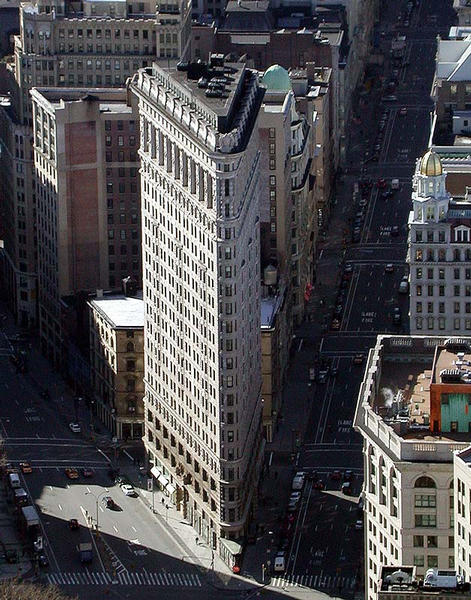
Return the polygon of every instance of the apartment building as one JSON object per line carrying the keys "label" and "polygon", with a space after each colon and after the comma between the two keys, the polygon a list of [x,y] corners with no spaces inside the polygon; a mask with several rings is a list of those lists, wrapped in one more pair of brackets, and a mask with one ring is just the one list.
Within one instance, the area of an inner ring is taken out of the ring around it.
{"label": "apartment building", "polygon": [[458,17],[458,22],[460,26],[467,26],[471,25],[471,3],[467,0],[454,0],[453,5]]}
{"label": "apartment building", "polygon": [[145,308],[142,298],[119,295],[101,295],[88,302],[89,314],[91,385],[97,414],[110,432],[120,440],[141,439],[143,434],[144,412],[143,396],[144,392],[144,316]]}
{"label": "apartment building", "polygon": [[58,366],[66,359],[63,345],[66,297],[72,297],[79,293],[91,293],[98,289],[120,289],[122,280],[130,275],[139,285],[142,277],[141,263],[140,202],[139,163],[138,159],[139,125],[127,102],[126,89],[100,89],[34,88],[32,92],[34,124],[34,165],[35,169],[38,251],[39,303],[39,330],[43,352]]}
{"label": "apartment building", "polygon": [[222,55],[211,55],[209,63],[192,63],[165,70],[157,65],[137,73],[130,86],[138,101],[141,131],[140,155],[143,222],[143,275],[145,311],[145,446],[155,474],[164,475],[176,489],[177,505],[202,539],[211,544],[231,566],[241,549],[237,541],[243,536],[254,502],[263,450],[261,419],[259,155],[257,120],[263,96],[256,73],[241,63],[226,63]]}
{"label": "apartment building", "polygon": [[440,133],[444,135],[451,133],[458,134],[471,132],[471,60],[469,53],[471,42],[470,31],[466,28],[455,27],[450,30],[450,34],[455,36],[445,40],[439,38],[436,59],[436,68],[431,92],[431,96],[435,103],[436,125],[436,134]]}
{"label": "apartment building", "polygon": [[410,333],[433,333],[454,335],[471,330],[471,251],[469,246],[471,221],[471,205],[468,196],[453,199],[446,190],[446,180],[447,174],[443,169],[441,158],[431,149],[418,162],[414,178],[412,199],[413,207],[409,217],[409,236],[407,261],[410,267]]}
{"label": "apartment building", "polygon": [[[136,2],[118,0],[106,2],[94,1],[35,0],[21,3],[19,10],[20,32],[15,38],[14,61],[7,64],[10,70],[11,106],[5,111],[0,105],[0,113],[8,125],[8,131],[2,133],[2,145],[12,163],[11,170],[17,173],[18,191],[11,186],[4,202],[10,219],[5,228],[16,234],[15,246],[7,245],[2,255],[2,277],[13,313],[22,324],[35,327],[37,314],[37,245],[34,214],[36,210],[36,185],[33,177],[32,110],[30,91],[33,87],[93,88],[104,87],[122,87],[133,73],[157,60],[177,60],[190,50],[190,3],[186,0],[164,2],[157,6],[148,1]],[[21,126],[29,127],[27,136],[17,132]],[[1,185],[4,190],[10,185],[7,181]]]}
{"label": "apartment building", "polygon": [[28,126],[23,125],[16,119],[10,96],[5,96],[0,98],[0,189],[2,200],[0,211],[0,237],[4,244],[0,262],[0,267],[5,296],[19,324],[23,327],[31,327],[37,323],[37,278],[35,264],[36,247],[33,238],[28,236],[28,231],[34,231],[35,213],[33,206],[27,202],[27,191],[32,187],[32,162],[30,152],[30,131]]}
{"label": "apartment building", "polygon": [[413,565],[421,577],[428,568],[453,569],[455,564],[455,512],[456,492],[453,473],[453,452],[467,449],[470,437],[471,417],[468,410],[471,388],[469,366],[471,338],[455,338],[416,336],[379,336],[376,345],[370,352],[360,390],[354,423],[364,440],[364,474],[365,582],[366,598],[373,600],[378,592],[378,580],[381,567],[388,565]]}

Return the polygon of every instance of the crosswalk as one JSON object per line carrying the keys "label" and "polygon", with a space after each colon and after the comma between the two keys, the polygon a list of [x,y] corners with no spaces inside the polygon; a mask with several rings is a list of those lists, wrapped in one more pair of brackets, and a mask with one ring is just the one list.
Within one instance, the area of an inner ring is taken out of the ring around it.
{"label": "crosswalk", "polygon": [[55,572],[47,574],[46,579],[49,584],[58,585],[107,585],[111,584],[126,585],[142,585],[168,587],[172,586],[185,587],[202,587],[201,578],[197,574],[181,573],[172,573],[162,572],[156,573],[144,571],[139,571],[132,572],[126,571],[117,573],[115,578],[107,572],[100,572],[78,571],[76,572]]}
{"label": "crosswalk", "polygon": [[272,586],[281,588],[292,587],[303,587],[319,589],[353,589],[357,580],[353,577],[332,576],[310,575],[288,575],[284,577],[273,577],[271,581]]}

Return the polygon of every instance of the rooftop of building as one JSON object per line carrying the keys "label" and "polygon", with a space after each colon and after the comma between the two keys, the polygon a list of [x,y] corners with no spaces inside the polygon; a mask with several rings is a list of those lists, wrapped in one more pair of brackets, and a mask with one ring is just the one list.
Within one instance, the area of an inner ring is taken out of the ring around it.
{"label": "rooftop of building", "polygon": [[277,313],[280,308],[282,304],[283,298],[283,294],[275,294],[277,295],[268,296],[261,299],[261,330],[268,330],[274,327],[276,317]]}
{"label": "rooftop of building", "polygon": [[[463,364],[469,358],[471,363],[471,338],[457,338],[410,336],[378,336],[377,344],[369,358],[364,381],[371,380],[370,392],[368,400],[372,411],[399,436],[405,440],[416,440],[469,441],[470,437],[468,428],[464,431],[435,431],[431,426],[431,384],[448,383],[447,376],[455,384],[459,376],[453,373],[459,368],[465,373],[471,367]],[[470,387],[465,392],[471,394],[471,383],[460,379],[458,383]]]}
{"label": "rooftop of building", "polygon": [[141,294],[135,297],[120,294],[118,295],[106,296],[94,299],[89,301],[89,305],[110,323],[112,327],[117,329],[140,328],[144,328],[144,317],[145,313],[144,306],[144,302]]}
{"label": "rooftop of building", "polygon": [[416,567],[408,566],[382,566],[380,571],[379,598],[391,595],[397,600],[402,594],[409,596],[416,593],[420,598],[434,598],[456,596],[471,598],[469,583],[464,582],[461,576],[457,575],[456,571],[439,569],[428,569],[423,579],[416,576]]}
{"label": "rooftop of building", "polygon": [[123,114],[125,113],[132,114],[132,109],[127,102],[127,98],[126,89],[122,88],[65,88],[43,87],[37,87],[32,90],[33,97],[35,97],[34,91],[41,95],[53,108],[61,107],[68,102],[99,103],[99,110],[102,112]]}

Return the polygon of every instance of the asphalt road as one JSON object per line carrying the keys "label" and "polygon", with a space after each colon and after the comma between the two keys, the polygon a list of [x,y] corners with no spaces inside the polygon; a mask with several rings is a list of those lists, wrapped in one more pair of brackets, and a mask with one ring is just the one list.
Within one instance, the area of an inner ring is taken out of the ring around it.
{"label": "asphalt road", "polygon": [[[428,147],[432,105],[429,96],[434,71],[437,32],[445,38],[454,15],[450,2],[421,0],[419,7],[415,8],[409,27],[397,30],[408,37],[404,59],[408,64],[400,67],[395,102],[381,102],[381,98],[364,100],[359,114],[366,111],[374,117],[359,124],[362,139],[349,149],[350,169],[373,180],[399,178],[401,187],[391,198],[383,199],[375,186],[369,198],[359,243],[347,243],[344,254],[344,266],[351,265],[352,271],[342,309],[339,331],[328,331],[321,340],[319,356],[329,359],[338,372],[323,384],[316,383],[311,389],[312,400],[306,436],[296,464],[300,470],[315,471],[327,488],[323,491],[316,490],[311,482],[306,485],[289,552],[288,569],[284,577],[288,581],[298,581],[309,587],[322,589],[327,579],[338,595],[350,597],[361,587],[363,544],[363,532],[355,526],[359,516],[357,503],[361,493],[363,463],[361,438],[351,428],[363,367],[352,362],[357,353],[366,354],[374,344],[378,333],[408,333],[408,294],[398,294],[399,283],[406,272],[407,220],[411,205],[411,179],[416,160]],[[387,36],[396,31],[397,15],[407,6],[404,0],[399,5],[382,2],[380,29],[387,33],[381,44],[387,50]],[[342,482],[331,478],[334,470],[354,472],[353,496],[345,496],[340,490]],[[344,217],[347,224],[355,210],[348,195],[343,200],[338,197],[333,213]],[[384,112],[386,121],[377,162],[367,161],[377,141],[379,122]],[[301,332],[305,343],[318,350],[313,328],[306,324]],[[386,62],[381,72],[387,81],[392,71],[392,62],[386,50]],[[395,324],[392,319],[395,307],[401,311],[401,324]],[[428,20],[429,14],[436,14],[438,26]],[[384,271],[387,264],[393,264],[393,272]],[[336,298],[328,298],[327,302],[334,308]],[[407,108],[407,114],[399,114],[402,107]],[[310,364],[302,366],[307,374]],[[299,385],[310,386],[307,380]],[[352,185],[352,175],[346,177]]]}

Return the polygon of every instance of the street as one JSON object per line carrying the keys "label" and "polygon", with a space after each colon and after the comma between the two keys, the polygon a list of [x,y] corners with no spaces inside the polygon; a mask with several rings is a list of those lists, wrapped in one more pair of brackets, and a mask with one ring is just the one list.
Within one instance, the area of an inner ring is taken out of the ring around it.
{"label": "street", "polygon": [[[272,574],[272,588],[282,588],[296,594],[299,589],[316,589],[349,598],[363,589],[363,557],[362,509],[358,504],[361,492],[363,464],[361,439],[352,429],[352,421],[367,352],[374,344],[378,333],[408,333],[408,294],[399,294],[400,281],[406,275],[407,220],[410,207],[412,176],[416,159],[427,150],[430,131],[430,114],[433,108],[429,95],[435,67],[436,37],[438,33],[445,37],[455,17],[451,5],[437,0],[415,3],[408,28],[397,17],[406,10],[406,0],[400,4],[382,3],[380,11],[380,46],[386,61],[376,75],[385,83],[396,79],[394,93],[373,89],[367,96],[360,94],[347,153],[348,169],[338,186],[333,209],[318,263],[316,295],[311,302],[311,317],[297,330],[298,348],[290,370],[278,440],[271,445],[272,451],[263,488],[268,509],[260,517],[265,527],[256,547],[248,551],[246,572],[257,578],[257,571],[250,566],[265,561],[271,565],[279,548],[287,548],[287,568],[283,574]],[[294,522],[290,524],[289,512],[283,517],[291,490],[291,479],[298,470],[308,475]],[[405,50],[399,62],[388,55],[395,32],[406,36]],[[313,366],[315,370],[328,368],[330,374],[325,381],[310,382],[309,371]],[[354,183],[371,180],[367,192],[360,191],[354,199]],[[346,470],[352,486],[347,496],[342,491]],[[282,477],[286,482],[282,496],[276,490]],[[429,14],[436,14],[439,25],[429,25]],[[391,179],[398,179],[398,190],[389,191]]]}
{"label": "street", "polygon": [[[100,598],[155,597],[156,590],[169,600],[202,597],[248,598],[258,593],[258,584],[264,584],[264,598],[304,597],[305,590],[316,590],[349,598],[362,591],[363,536],[360,501],[363,464],[361,439],[351,427],[363,370],[363,360],[380,332],[408,333],[408,295],[397,293],[406,269],[407,216],[410,209],[411,179],[416,159],[427,149],[432,105],[429,96],[435,65],[436,35],[446,35],[453,18],[451,3],[440,0],[422,0],[414,10],[409,27],[396,30],[407,36],[404,58],[395,67],[389,55],[390,36],[385,35],[380,44],[386,59],[380,74],[387,80],[397,68],[395,100],[384,102],[378,88],[358,100],[358,123],[352,124],[352,138],[347,151],[348,170],[339,184],[326,238],[319,257],[318,284],[311,300],[311,317],[299,328],[277,438],[268,449],[269,460],[260,501],[260,531],[255,544],[246,550],[243,567],[245,581],[215,568],[193,538],[191,546],[174,534],[168,511],[155,514],[143,500],[146,483],[143,478],[137,497],[127,497],[107,474],[114,457],[109,438],[87,425],[93,418],[86,406],[67,403],[51,381],[49,399],[42,397],[38,385],[41,375],[31,363],[29,373],[19,374],[9,359],[12,341],[0,333],[0,428],[10,463],[30,462],[34,472],[20,475],[22,484],[39,511],[41,533],[49,565],[41,570],[41,581],[58,585],[86,600]],[[308,474],[296,513],[286,516],[285,511],[295,470]],[[406,0],[400,5],[382,2],[379,29],[391,34]],[[363,213],[352,199],[354,183],[363,178],[372,180]],[[286,545],[287,563],[284,573],[274,573],[270,567],[280,544]],[[94,556],[91,565],[81,565],[77,545],[91,542]],[[325,381],[310,382],[309,368],[325,363],[330,371]],[[385,198],[377,179],[399,179],[400,189]],[[371,159],[382,118],[382,134],[376,162]],[[83,432],[74,434],[68,426],[78,416]],[[77,468],[80,477],[73,480],[66,477],[65,468]],[[360,222],[357,242],[351,239],[355,217]],[[342,490],[348,469],[352,487],[346,495]],[[428,23],[427,14],[437,14],[440,27]],[[80,528],[71,531],[68,520],[77,519]],[[93,477],[83,477],[83,468],[93,469]],[[116,506],[108,508],[102,498],[110,497]]]}

